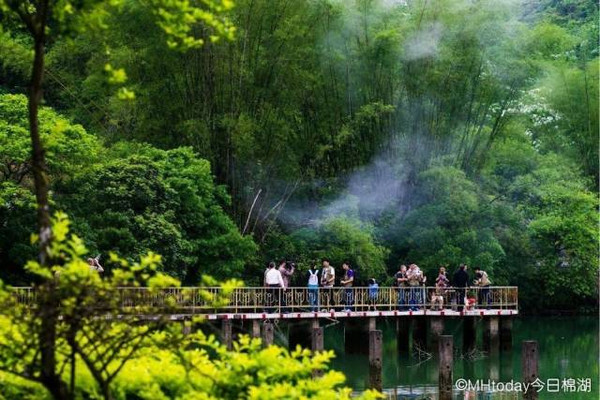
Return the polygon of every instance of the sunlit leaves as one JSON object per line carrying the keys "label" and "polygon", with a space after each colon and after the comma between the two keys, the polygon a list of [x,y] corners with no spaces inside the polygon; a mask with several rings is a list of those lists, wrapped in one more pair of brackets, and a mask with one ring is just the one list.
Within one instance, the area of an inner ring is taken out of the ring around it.
{"label": "sunlit leaves", "polygon": [[[206,36],[213,43],[221,37],[231,40],[234,36],[235,27],[225,14],[235,5],[232,0],[150,0],[149,2],[157,16],[159,25],[167,35],[167,43],[169,47],[183,51],[204,45]],[[194,28],[199,24],[203,24],[214,32],[207,35],[199,36],[194,35]]]}

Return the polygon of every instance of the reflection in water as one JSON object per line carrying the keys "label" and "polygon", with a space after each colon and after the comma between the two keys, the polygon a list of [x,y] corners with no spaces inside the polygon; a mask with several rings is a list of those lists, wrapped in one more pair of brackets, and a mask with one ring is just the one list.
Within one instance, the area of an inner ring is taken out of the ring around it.
{"label": "reflection in water", "polygon": [[[540,353],[539,372],[541,380],[552,378],[563,379],[592,378],[592,392],[566,393],[562,391],[555,393],[541,392],[540,399],[598,399],[599,380],[598,355],[598,320],[594,317],[521,317],[515,320],[513,330],[513,352],[483,352],[483,321],[477,321],[477,349],[472,353],[464,354],[462,347],[462,327],[459,319],[445,320],[444,333],[455,336],[454,380],[461,378],[472,380],[507,382],[520,380],[521,370],[521,341],[526,340],[538,340]],[[384,335],[383,362],[383,385],[390,399],[437,399],[438,361],[434,353],[429,360],[411,346],[398,352],[396,340],[396,322],[382,320],[377,323]],[[359,391],[368,386],[368,357],[365,353],[350,351],[353,342],[362,347],[367,346],[366,336],[353,336],[352,341],[344,346],[344,324],[338,324],[325,329],[325,347],[335,350],[337,356],[332,365],[346,374],[350,386]],[[453,399],[520,399],[516,392],[454,391]]]}

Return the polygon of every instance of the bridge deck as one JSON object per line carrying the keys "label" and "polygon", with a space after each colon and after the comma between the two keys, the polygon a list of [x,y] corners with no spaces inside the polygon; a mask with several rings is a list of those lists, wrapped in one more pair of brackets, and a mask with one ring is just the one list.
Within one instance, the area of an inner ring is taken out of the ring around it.
{"label": "bridge deck", "polygon": [[[208,320],[234,319],[237,320],[293,319],[312,319],[316,318],[323,319],[366,318],[371,317],[414,317],[418,316],[437,317],[454,317],[477,316],[500,316],[502,317],[518,315],[518,310],[495,310],[481,309],[459,311],[449,310],[392,311],[365,311],[345,312],[341,311],[327,312],[298,312],[276,313],[222,313],[205,315]],[[173,314],[170,319],[178,320],[190,318],[194,315],[188,314]]]}

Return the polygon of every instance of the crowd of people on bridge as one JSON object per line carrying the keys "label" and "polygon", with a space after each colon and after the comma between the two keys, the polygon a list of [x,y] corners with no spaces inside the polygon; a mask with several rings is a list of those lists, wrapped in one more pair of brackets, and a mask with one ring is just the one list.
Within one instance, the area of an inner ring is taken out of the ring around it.
{"label": "crowd of people on bridge", "polygon": [[[461,264],[450,280],[445,267],[441,267],[435,280],[435,285],[428,295],[426,287],[427,278],[421,269],[415,263],[408,266],[402,264],[393,277],[393,284],[397,292],[397,306],[400,311],[418,311],[427,306],[434,310],[441,310],[448,306],[447,302],[452,300],[453,304],[459,311],[472,309],[477,304],[489,308],[491,301],[489,288],[491,283],[488,273],[475,266],[473,279],[469,274],[467,264]],[[311,311],[333,311],[341,307],[343,312],[354,311],[354,304],[356,273],[348,260],[341,264],[341,276],[336,281],[336,271],[328,258],[323,258],[320,267],[315,263],[311,264],[305,274],[299,274],[295,263],[283,260],[278,263],[270,262],[264,274],[264,285],[266,289],[268,310],[277,304],[285,308],[286,300],[285,291],[291,287],[292,278],[296,277],[296,286],[308,287],[308,304]],[[366,305],[368,310],[376,310],[380,286],[375,278],[369,278],[367,294],[368,298]],[[342,289],[342,301],[336,304],[333,291],[336,287]],[[476,296],[468,289],[476,286]],[[297,274],[301,276],[299,286]]]}

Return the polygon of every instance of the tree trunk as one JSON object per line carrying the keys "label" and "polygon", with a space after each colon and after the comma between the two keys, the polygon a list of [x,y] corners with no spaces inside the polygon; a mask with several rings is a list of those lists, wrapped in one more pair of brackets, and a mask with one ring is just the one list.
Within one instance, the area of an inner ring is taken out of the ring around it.
{"label": "tree trunk", "polygon": [[[42,266],[49,265],[48,251],[51,235],[50,215],[48,199],[48,179],[45,161],[45,151],[40,136],[38,114],[43,92],[42,87],[44,68],[45,32],[49,7],[48,1],[40,1],[36,15],[30,22],[30,30],[34,40],[34,59],[29,90],[28,107],[28,113],[32,146],[32,163],[31,167],[33,175],[37,207],[37,217],[39,233],[39,261]],[[58,305],[56,299],[56,282],[51,279],[41,286],[39,301],[41,325],[38,333],[41,350],[41,382],[56,399],[69,399],[68,389],[56,370],[56,342],[58,318]]]}
{"label": "tree trunk", "polygon": [[51,236],[50,215],[48,199],[48,188],[49,184],[45,160],[45,150],[41,141],[39,129],[38,111],[42,98],[42,86],[44,66],[44,46],[45,36],[41,27],[42,32],[34,37],[34,62],[32,72],[29,97],[28,102],[30,133],[32,145],[32,170],[34,181],[37,209],[37,218],[39,233],[39,260],[42,265],[46,265],[48,261],[47,258],[49,244]]}

